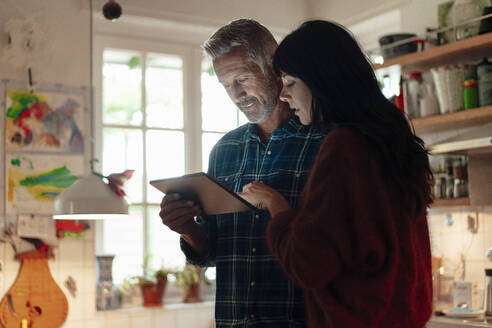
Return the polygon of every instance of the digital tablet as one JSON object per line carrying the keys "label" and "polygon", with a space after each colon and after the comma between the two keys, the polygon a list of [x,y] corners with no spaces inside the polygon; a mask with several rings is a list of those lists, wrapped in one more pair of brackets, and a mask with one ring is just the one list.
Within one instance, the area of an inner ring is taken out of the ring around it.
{"label": "digital tablet", "polygon": [[238,195],[230,190],[212,177],[202,172],[176,177],[163,179],[153,180],[149,182],[152,186],[165,193],[180,193],[183,199],[189,199],[197,202],[201,207],[206,215],[231,213],[236,212],[243,212],[255,209],[253,205],[243,199]]}

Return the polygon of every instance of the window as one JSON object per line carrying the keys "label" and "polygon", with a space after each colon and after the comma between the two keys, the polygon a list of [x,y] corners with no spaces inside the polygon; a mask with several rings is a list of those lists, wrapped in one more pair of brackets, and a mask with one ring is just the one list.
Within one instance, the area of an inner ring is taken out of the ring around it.
{"label": "window", "polygon": [[208,157],[210,152],[217,141],[228,131],[248,122],[246,117],[239,110],[229,97],[220,83],[218,82],[213,69],[212,63],[208,58],[204,58],[202,62],[201,87],[202,93],[201,110],[202,108],[202,131],[201,135],[202,143],[202,167],[205,172],[208,167]]}
{"label": "window", "polygon": [[[176,269],[184,267],[185,259],[179,247],[179,236],[163,225],[159,216],[162,194],[148,184],[148,180],[175,176],[207,169],[209,152],[218,139],[228,131],[247,121],[239,112],[215,77],[211,62],[202,58],[201,51],[196,48],[175,47],[171,45],[157,49],[153,44],[110,38],[96,38],[96,78],[98,109],[96,116],[96,157],[101,159],[101,169],[104,175],[129,169],[135,169],[133,177],[128,181],[126,188],[131,204],[129,219],[118,221],[103,221],[96,224],[96,254],[116,254],[113,264],[113,278],[117,284],[125,278],[142,273],[144,259],[148,257],[150,269],[157,269],[162,265]],[[193,104],[201,104],[201,110],[193,109]],[[213,269],[206,272],[213,276]],[[201,88],[193,87],[194,83]]]}

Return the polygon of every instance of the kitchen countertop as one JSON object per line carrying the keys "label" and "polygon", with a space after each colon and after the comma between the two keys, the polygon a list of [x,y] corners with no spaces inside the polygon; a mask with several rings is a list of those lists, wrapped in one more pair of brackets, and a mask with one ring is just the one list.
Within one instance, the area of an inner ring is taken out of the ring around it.
{"label": "kitchen countertop", "polygon": [[487,317],[481,316],[482,317],[464,319],[462,318],[455,318],[443,316],[432,316],[429,322],[427,323],[426,328],[452,328],[475,327],[492,327],[492,316],[485,316]]}

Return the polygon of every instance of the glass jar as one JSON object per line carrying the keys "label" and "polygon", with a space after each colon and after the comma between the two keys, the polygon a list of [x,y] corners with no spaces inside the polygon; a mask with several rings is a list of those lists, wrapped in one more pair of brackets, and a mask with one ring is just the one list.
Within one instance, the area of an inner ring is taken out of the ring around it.
{"label": "glass jar", "polygon": [[411,72],[407,80],[405,80],[404,94],[403,98],[404,102],[404,109],[407,115],[411,118],[416,118],[420,117],[420,101],[426,94],[426,92],[421,73],[419,72]]}
{"label": "glass jar", "polygon": [[454,196],[454,182],[453,169],[453,165],[450,159],[447,160],[446,171],[446,198],[453,198]]}
{"label": "glass jar", "polygon": [[492,64],[485,57],[482,62],[477,66],[478,87],[479,105],[482,106],[487,106],[492,105]]}
{"label": "glass jar", "polygon": [[465,197],[468,196],[466,173],[466,166],[462,164],[461,158],[454,162],[453,169],[453,177],[454,181],[453,196],[455,198]]}
{"label": "glass jar", "polygon": [[456,26],[456,40],[461,40],[473,36],[478,35],[480,23],[480,21],[478,21],[463,25],[459,25],[460,24],[471,19],[481,16],[481,10],[480,6],[479,1],[475,0],[455,0],[455,1],[451,10],[452,11],[451,15],[452,17],[453,25],[458,25],[460,26]]}
{"label": "glass jar", "polygon": [[443,182],[445,185],[445,180],[441,177],[439,175],[435,174],[434,191],[434,199],[439,199],[444,198],[443,187]]}

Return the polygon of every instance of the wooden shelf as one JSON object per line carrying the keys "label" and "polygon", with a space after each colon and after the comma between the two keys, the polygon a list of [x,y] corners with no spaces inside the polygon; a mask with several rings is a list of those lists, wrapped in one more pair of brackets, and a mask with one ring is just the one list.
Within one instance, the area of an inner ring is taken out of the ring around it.
{"label": "wooden shelf", "polygon": [[400,65],[404,71],[415,70],[424,71],[431,68],[449,64],[464,63],[473,63],[478,61],[484,57],[492,56],[492,33],[488,33],[466,39],[443,45],[419,52],[412,53],[390,59],[381,64],[376,64],[372,67],[376,70],[396,65]]}
{"label": "wooden shelf", "polygon": [[432,205],[431,206],[432,209],[448,207],[465,206],[470,206],[470,200],[467,196],[463,198],[459,198],[441,199],[435,199]]}
{"label": "wooden shelf", "polygon": [[487,154],[492,153],[492,137],[488,136],[484,137],[453,141],[447,141],[432,145],[428,147],[429,153],[434,155],[445,154]]}
{"label": "wooden shelf", "polygon": [[487,106],[440,115],[436,115],[411,120],[417,134],[430,133],[460,128],[463,128],[485,124],[492,122],[492,106]]}
{"label": "wooden shelf", "polygon": [[[464,208],[468,209],[475,208],[492,208],[492,134],[488,124],[492,123],[492,106],[486,106],[457,112],[414,119],[411,122],[417,134],[435,133],[457,129],[476,127],[476,128],[464,130],[454,136],[451,132],[450,136],[436,144],[428,146],[428,150],[433,154],[468,154],[468,182],[469,198],[435,199],[430,209],[438,212]],[[463,40],[436,47],[422,51],[408,54],[387,60],[381,65],[373,65],[375,70],[383,69],[393,66],[400,66],[402,72],[419,71],[423,72],[435,67],[460,64],[477,63],[483,58],[492,56],[492,32]]]}

